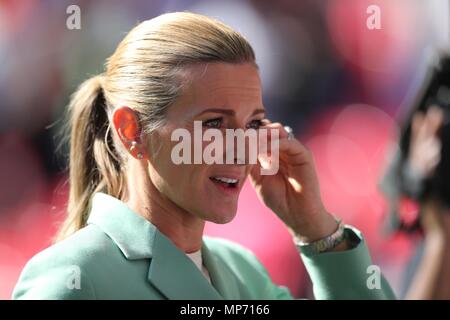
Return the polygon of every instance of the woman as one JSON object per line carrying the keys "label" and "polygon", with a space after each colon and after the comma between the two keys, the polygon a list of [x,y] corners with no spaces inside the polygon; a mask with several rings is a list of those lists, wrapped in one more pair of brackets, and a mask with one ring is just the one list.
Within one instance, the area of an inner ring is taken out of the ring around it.
{"label": "woman", "polygon": [[[288,289],[273,284],[264,268],[248,250],[228,241],[203,237],[204,222],[227,223],[235,217],[239,193],[248,174],[263,202],[292,230],[314,284],[316,298],[393,298],[392,290],[381,276],[380,285],[368,286],[367,268],[372,264],[364,242],[359,232],[345,226],[324,209],[311,153],[281,125],[264,120],[260,80],[253,50],[242,36],[224,24],[200,15],[189,13],[170,13],[142,23],[131,31],[108,60],[105,73],[87,80],[74,95],[69,107],[71,128],[70,171],[70,191],[67,218],[61,229],[58,242],[31,259],[24,269],[12,296],[17,299],[291,299]],[[194,121],[201,121],[203,129],[276,129],[279,133],[279,171],[274,175],[260,175],[260,163],[251,165],[237,161],[233,164],[174,164],[170,155],[177,142],[171,140],[171,132],[181,127],[193,133]]]}

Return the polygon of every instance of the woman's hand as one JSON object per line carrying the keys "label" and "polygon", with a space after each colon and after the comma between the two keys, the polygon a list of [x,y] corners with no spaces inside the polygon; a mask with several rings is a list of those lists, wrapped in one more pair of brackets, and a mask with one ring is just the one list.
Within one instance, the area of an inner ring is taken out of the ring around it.
{"label": "woman's hand", "polygon": [[431,176],[440,160],[441,152],[441,142],[438,133],[443,121],[444,115],[442,109],[438,107],[431,106],[425,114],[418,112],[414,115],[412,122],[411,138],[410,145],[409,160],[412,167],[420,176],[425,177]]}
{"label": "woman's hand", "polygon": [[260,199],[303,241],[308,242],[316,241],[329,235],[336,231],[337,224],[333,216],[326,211],[321,199],[319,185],[311,152],[296,139],[288,139],[289,134],[280,123],[268,123],[263,128],[268,129],[268,143],[270,147],[270,129],[279,129],[279,171],[273,175],[261,175],[261,166],[267,161],[259,155],[259,164],[254,166],[250,174],[252,183]]}
{"label": "woman's hand", "polygon": [[[424,179],[432,176],[440,160],[442,143],[438,134],[444,119],[444,114],[442,109],[436,106],[430,106],[426,113],[420,112],[415,113],[412,120],[410,147],[408,158],[411,168],[416,174]],[[421,221],[426,237],[433,238],[442,238],[450,233],[450,220],[449,215],[444,206],[434,199],[430,198],[421,204]]]}

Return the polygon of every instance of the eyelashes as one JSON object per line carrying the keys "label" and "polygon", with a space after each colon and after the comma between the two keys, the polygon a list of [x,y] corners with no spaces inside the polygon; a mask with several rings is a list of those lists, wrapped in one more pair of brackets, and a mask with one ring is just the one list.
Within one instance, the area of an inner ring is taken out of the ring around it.
{"label": "eyelashes", "polygon": [[[223,119],[224,118],[221,117],[217,118],[206,120],[202,122],[203,127],[210,128],[216,128],[218,129],[222,127],[223,123]],[[264,120],[258,119],[254,119],[256,120],[252,120],[247,126],[247,129],[251,128],[254,129],[258,129],[262,126],[264,125]]]}
{"label": "eyelashes", "polygon": [[210,128],[220,128],[222,124],[223,120],[222,118],[213,118],[215,119],[206,120],[202,122],[203,127]]}
{"label": "eyelashes", "polygon": [[251,123],[252,126],[249,128],[258,129],[262,126],[263,126],[263,121],[259,119],[255,119],[257,120],[253,120]]}

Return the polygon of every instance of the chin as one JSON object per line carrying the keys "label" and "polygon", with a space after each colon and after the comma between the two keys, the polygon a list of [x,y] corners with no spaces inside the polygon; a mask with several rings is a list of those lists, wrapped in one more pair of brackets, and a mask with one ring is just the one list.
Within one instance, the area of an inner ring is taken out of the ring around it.
{"label": "chin", "polygon": [[205,220],[217,224],[226,224],[230,222],[235,218],[237,211],[236,209],[230,209],[230,211],[226,212],[221,212],[217,213],[209,214]]}

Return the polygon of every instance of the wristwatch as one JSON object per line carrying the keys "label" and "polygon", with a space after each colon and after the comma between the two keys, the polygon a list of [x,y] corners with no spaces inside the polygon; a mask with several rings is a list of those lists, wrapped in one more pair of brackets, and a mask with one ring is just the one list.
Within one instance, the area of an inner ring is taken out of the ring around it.
{"label": "wristwatch", "polygon": [[336,247],[346,239],[345,226],[342,222],[341,219],[335,218],[337,223],[338,223],[338,227],[336,231],[330,235],[322,239],[309,243],[303,242],[296,237],[294,237],[294,242],[296,246],[300,249],[302,253],[307,254],[313,254],[322,253],[330,250]]}

